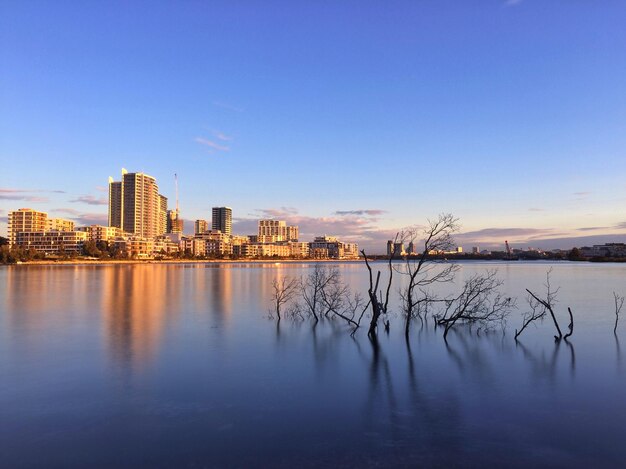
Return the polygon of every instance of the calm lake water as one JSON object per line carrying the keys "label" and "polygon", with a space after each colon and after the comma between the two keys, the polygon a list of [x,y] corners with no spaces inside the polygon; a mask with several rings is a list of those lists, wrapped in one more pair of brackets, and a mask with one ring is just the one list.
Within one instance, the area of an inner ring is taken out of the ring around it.
{"label": "calm lake water", "polygon": [[[626,295],[626,264],[554,263],[499,263],[461,262],[456,284],[441,287],[452,293],[471,274],[497,268],[507,294],[518,297],[518,309],[511,314],[506,331],[478,335],[464,329],[450,333],[447,345],[432,323],[414,325],[408,347],[402,329],[403,319],[395,306],[390,333],[380,332],[377,347],[367,337],[365,327],[352,339],[344,323],[325,320],[313,328],[311,323],[269,320],[271,281],[277,276],[307,276],[314,264],[213,264],[65,266],[13,266],[0,268],[0,467],[266,467],[477,466],[624,467],[626,454],[626,314],[617,331],[622,343],[613,335],[614,311],[612,291]],[[517,346],[512,337],[526,308],[524,288],[543,292],[546,272],[552,266],[552,286],[559,287],[557,313],[564,329],[567,323],[567,305],[575,312],[575,331],[570,343],[554,344],[553,325],[549,320],[526,330]],[[366,295],[367,275],[362,263],[338,264],[345,281]]]}

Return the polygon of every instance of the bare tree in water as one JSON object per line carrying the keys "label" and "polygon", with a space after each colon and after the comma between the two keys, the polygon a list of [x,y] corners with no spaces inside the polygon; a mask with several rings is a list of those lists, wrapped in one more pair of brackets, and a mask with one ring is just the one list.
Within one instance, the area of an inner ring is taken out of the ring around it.
{"label": "bare tree in water", "polygon": [[446,300],[446,306],[442,314],[437,319],[437,324],[444,327],[444,339],[446,339],[449,330],[457,324],[466,324],[472,326],[477,326],[477,332],[491,329],[498,325],[503,327],[511,309],[515,307],[515,299],[503,296],[499,291],[503,281],[497,279],[497,271],[489,271],[484,275],[476,274],[466,281],[460,294],[453,298]]}
{"label": "bare tree in water", "polygon": [[615,323],[613,332],[615,336],[618,324],[620,313],[624,303],[624,296],[621,296],[614,292],[613,292],[615,307]]}
{"label": "bare tree in water", "polygon": [[272,302],[274,306],[274,310],[277,316],[279,322],[281,319],[281,308],[294,298],[299,285],[299,280],[296,278],[282,277],[282,279],[275,278],[272,282],[273,289]]}
{"label": "bare tree in water", "polygon": [[323,301],[324,293],[329,287],[336,286],[340,281],[340,277],[339,270],[335,267],[326,267],[319,264],[315,264],[313,271],[305,278],[300,281],[300,294],[304,302],[305,310],[314,317],[315,322],[319,321],[320,316],[324,314],[324,305]]}
{"label": "bare tree in water", "polygon": [[408,339],[411,321],[417,317],[421,317],[422,306],[435,300],[425,289],[434,284],[452,281],[458,269],[458,265],[449,263],[440,257],[442,253],[454,247],[453,233],[459,230],[458,219],[449,214],[440,214],[436,220],[429,220],[426,228],[409,228],[402,231],[399,236],[403,243],[413,245],[421,238],[423,242],[423,248],[419,256],[406,255],[402,264],[395,266],[395,270],[408,278],[407,284],[400,289],[400,295],[405,316],[405,335]]}
{"label": "bare tree in water", "polygon": [[[570,322],[568,326],[568,331],[564,336],[555,315],[554,309],[557,302],[557,295],[559,288],[553,289],[550,280],[552,269],[550,268],[547,273],[545,286],[546,290],[546,297],[540,297],[528,289],[525,290],[530,294],[529,302],[532,311],[543,306],[545,316],[545,311],[549,312],[558,334],[554,336],[556,342],[559,342],[563,337],[566,341],[573,333],[574,323],[572,309],[568,307],[568,311],[570,318]],[[525,329],[527,325],[535,320],[537,320],[527,316],[524,320],[522,327],[518,334],[516,331],[516,338]],[[541,319],[540,315],[537,319]]]}
{"label": "bare tree in water", "polygon": [[[361,250],[369,274],[368,303],[372,309],[372,315],[368,331],[369,337],[375,337],[377,330],[379,318],[387,313],[393,276],[393,269],[392,264],[393,256],[393,252],[390,253],[386,264],[389,276],[383,300],[383,291],[379,290],[381,271],[377,271],[375,282],[374,279],[374,274],[365,250]],[[389,325],[389,321],[386,321],[385,327],[388,331]],[[398,238],[397,234],[395,242]],[[378,295],[380,292],[380,300]]]}

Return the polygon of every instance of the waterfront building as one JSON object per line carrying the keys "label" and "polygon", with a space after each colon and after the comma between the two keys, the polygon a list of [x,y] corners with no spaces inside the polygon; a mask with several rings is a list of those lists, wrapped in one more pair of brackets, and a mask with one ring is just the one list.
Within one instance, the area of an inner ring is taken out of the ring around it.
{"label": "waterfront building", "polygon": [[49,254],[54,254],[73,253],[77,254],[81,252],[83,244],[88,238],[87,233],[82,231],[43,231],[21,231],[16,234],[16,245],[26,249],[33,249],[38,252]]}
{"label": "waterfront building", "polygon": [[262,219],[264,220],[259,220],[258,227],[258,241],[264,243],[272,243],[284,241],[298,241],[299,235],[299,226],[288,226],[286,222],[287,221],[279,220]]}
{"label": "waterfront building", "polygon": [[[159,201],[160,205],[159,210],[159,231],[158,229],[159,234],[167,233],[168,223],[169,222],[168,217],[168,211],[167,207],[168,203],[168,199],[163,195],[159,194]],[[180,219],[179,218],[179,213],[177,208],[176,211],[176,220]],[[182,234],[182,225],[180,231]]]}
{"label": "waterfront building", "polygon": [[179,214],[177,210],[167,210],[167,224],[166,233],[183,233],[184,229],[184,222],[180,217],[179,219]]}
{"label": "waterfront building", "polygon": [[112,241],[119,237],[123,236],[123,232],[120,228],[116,227],[98,225],[89,225],[91,226],[81,227],[77,228],[77,231],[82,231],[87,233],[87,240],[97,242],[103,241],[107,242]]}
{"label": "waterfront building", "polygon": [[129,173],[123,168],[122,173],[122,180],[117,182],[109,177],[109,226],[119,227],[124,231],[141,237],[152,238],[166,232],[167,216],[166,212],[167,198],[159,194],[155,178],[144,173]]}
{"label": "waterfront building", "polygon": [[232,209],[228,207],[212,207],[212,230],[219,230],[227,235],[232,235]]}
{"label": "waterfront building", "polygon": [[341,259],[356,259],[359,257],[358,250],[358,244],[354,243],[345,243],[338,240],[338,238],[330,236],[320,236],[315,238],[313,242],[310,243],[310,257],[318,259],[330,258]]}
{"label": "waterfront building", "polygon": [[194,233],[197,234],[203,233],[209,229],[207,220],[197,219],[199,220],[195,220],[194,225]]}
{"label": "waterfront building", "polygon": [[407,254],[411,256],[416,254],[414,243],[413,241],[410,241],[408,246],[408,250]]}
{"label": "waterfront building", "polygon": [[288,245],[290,249],[290,256],[295,257],[301,258],[305,258],[309,257],[310,253],[310,243],[305,242],[289,241]]}
{"label": "waterfront building", "polygon": [[618,258],[626,257],[626,243],[606,243],[601,245],[594,245],[591,247],[584,247],[580,248],[580,252],[582,256],[587,257],[620,257]]}
{"label": "waterfront building", "polygon": [[8,217],[8,224],[9,246],[11,247],[17,244],[17,234],[21,232],[45,232],[47,228],[47,223],[48,217],[47,213],[38,211],[28,208],[22,208],[18,210],[9,212]]}
{"label": "waterfront building", "polygon": [[401,242],[395,242],[391,240],[387,240],[387,256],[394,257],[399,257],[405,255],[406,255],[404,244]]}
{"label": "waterfront building", "polygon": [[46,231],[75,231],[75,222],[71,220],[59,218],[48,218],[46,226]]}

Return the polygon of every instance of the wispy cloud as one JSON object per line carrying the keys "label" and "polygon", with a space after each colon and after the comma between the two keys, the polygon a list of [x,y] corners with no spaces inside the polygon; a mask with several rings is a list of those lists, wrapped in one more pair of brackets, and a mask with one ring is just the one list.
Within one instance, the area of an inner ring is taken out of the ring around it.
{"label": "wispy cloud", "polygon": [[386,210],[376,209],[360,209],[356,210],[348,210],[338,211],[334,212],[335,215],[344,216],[354,215],[357,216],[379,216],[387,212]]}
{"label": "wispy cloud", "polygon": [[215,106],[224,109],[240,113],[245,111],[243,110],[245,109],[230,104],[218,101],[214,101],[213,104]]}
{"label": "wispy cloud", "polygon": [[603,226],[598,226],[596,227],[585,227],[577,228],[577,231],[587,231],[604,230],[611,229],[611,227]]}
{"label": "wispy cloud", "polygon": [[507,0],[504,2],[504,6],[508,7],[512,7],[521,4],[523,0]]}
{"label": "wispy cloud", "polygon": [[213,133],[214,137],[222,141],[229,141],[233,140],[233,137],[225,134],[224,133],[220,131],[214,130]]}
{"label": "wispy cloud", "polygon": [[0,194],[0,200],[5,200],[24,201],[36,203],[42,203],[50,201],[47,197],[35,196],[11,194]]}
{"label": "wispy cloud", "polygon": [[100,192],[107,192],[108,190],[109,189],[105,186],[96,186],[95,189]]}
{"label": "wispy cloud", "polygon": [[69,218],[73,220],[80,226],[86,226],[94,224],[105,225],[108,223],[108,215],[103,213],[83,212],[77,210],[72,208],[60,208],[55,210],[55,212],[59,212],[65,214]]}
{"label": "wispy cloud", "polygon": [[53,190],[31,189],[26,189],[6,188],[0,188],[0,194],[9,194],[32,193],[60,193],[58,194],[66,193],[66,191],[60,190]]}
{"label": "wispy cloud", "polygon": [[539,236],[545,237],[555,234],[554,229],[522,228],[486,228],[480,230],[462,233],[461,233],[454,237],[466,242],[473,241],[477,242],[494,240],[504,242],[505,240],[520,239],[528,239],[532,237]]}
{"label": "wispy cloud", "polygon": [[198,143],[211,149],[211,150],[227,152],[230,151],[230,147],[216,143],[216,142],[200,137],[196,137],[195,140]]}
{"label": "wispy cloud", "polygon": [[80,196],[74,199],[70,200],[70,202],[77,203],[83,203],[91,205],[108,205],[108,201],[105,197],[99,198],[94,197],[96,196],[88,195],[83,195],[85,196]]}
{"label": "wispy cloud", "polygon": [[622,222],[614,226],[614,228],[619,229],[626,229],[626,222]]}
{"label": "wispy cloud", "polygon": [[298,209],[291,207],[286,207],[284,206],[279,208],[273,209],[274,208],[266,209],[255,209],[253,214],[250,216],[258,216],[261,218],[281,218],[292,217],[298,214]]}
{"label": "wispy cloud", "polygon": [[589,191],[581,191],[579,192],[574,192],[573,195],[577,197],[579,200],[587,197],[593,193]]}

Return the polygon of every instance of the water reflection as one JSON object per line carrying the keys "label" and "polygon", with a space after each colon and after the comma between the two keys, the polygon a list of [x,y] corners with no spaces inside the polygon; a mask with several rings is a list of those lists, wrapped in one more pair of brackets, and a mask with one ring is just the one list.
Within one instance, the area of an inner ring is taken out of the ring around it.
{"label": "water reflection", "polygon": [[[511,335],[452,329],[446,343],[430,319],[415,325],[406,341],[400,315],[391,315],[391,332],[371,341],[364,326],[353,338],[344,322],[324,318],[318,323],[268,320],[267,313],[273,277],[306,275],[310,265],[189,265],[132,265],[0,269],[2,295],[0,301],[0,429],[6,466],[62,466],[68,452],[74,452],[78,466],[90,466],[96,453],[102,466],[262,466],[340,465],[351,466],[453,466],[458,464],[500,466],[512,460],[521,466],[585,464],[601,455],[601,464],[617,467],[626,455],[618,437],[625,431],[626,410],[617,404],[625,385],[619,339],[607,340],[613,317],[582,316],[572,341],[554,344],[550,324],[540,324],[516,344]],[[508,276],[522,275],[517,284],[527,286],[545,268],[524,265],[506,270]],[[363,289],[361,271],[348,265],[346,271],[354,290]],[[583,301],[601,301],[606,291],[580,292]]]}
{"label": "water reflection", "polygon": [[178,277],[172,276],[172,271],[158,266],[129,265],[118,268],[106,268],[102,274],[101,312],[103,320],[103,335],[112,360],[123,370],[137,370],[154,359],[160,348],[166,327],[174,320],[180,309],[181,289],[176,281]]}

